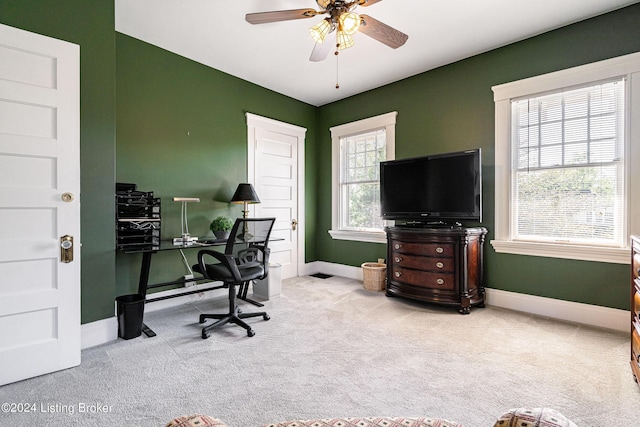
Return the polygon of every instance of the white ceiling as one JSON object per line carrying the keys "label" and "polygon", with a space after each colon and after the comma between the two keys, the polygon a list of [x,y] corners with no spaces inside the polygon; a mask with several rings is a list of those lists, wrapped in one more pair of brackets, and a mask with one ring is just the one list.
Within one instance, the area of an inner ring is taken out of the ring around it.
{"label": "white ceiling", "polygon": [[[355,46],[340,53],[338,62],[332,53],[324,62],[310,62],[308,58],[314,45],[308,31],[321,17],[256,25],[248,24],[244,18],[246,13],[305,8],[318,9],[315,0],[115,0],[115,28],[120,32],[256,84],[315,106],[319,106],[359,93],[575,22],[639,2],[635,0],[386,0],[367,7],[357,7],[357,12],[366,14],[407,34],[409,38],[405,45],[394,50],[360,33],[355,34]],[[335,88],[337,77],[341,88]]]}

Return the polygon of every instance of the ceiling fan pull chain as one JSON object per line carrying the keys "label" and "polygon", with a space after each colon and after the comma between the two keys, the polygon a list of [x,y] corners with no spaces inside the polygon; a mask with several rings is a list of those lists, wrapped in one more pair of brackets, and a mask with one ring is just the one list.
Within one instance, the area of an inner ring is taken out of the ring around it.
{"label": "ceiling fan pull chain", "polygon": [[[335,88],[338,89],[339,89],[339,62],[338,57],[339,59],[339,52],[337,48],[334,54],[335,54],[336,58],[336,84]],[[339,46],[338,44],[337,46]]]}

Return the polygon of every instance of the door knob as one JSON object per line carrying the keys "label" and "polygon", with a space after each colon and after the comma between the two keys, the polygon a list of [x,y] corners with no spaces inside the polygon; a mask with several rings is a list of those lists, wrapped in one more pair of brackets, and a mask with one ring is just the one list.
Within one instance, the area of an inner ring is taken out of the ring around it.
{"label": "door knob", "polygon": [[296,219],[292,219],[291,223],[292,227],[292,231],[293,230],[295,231],[297,227],[298,221]]}

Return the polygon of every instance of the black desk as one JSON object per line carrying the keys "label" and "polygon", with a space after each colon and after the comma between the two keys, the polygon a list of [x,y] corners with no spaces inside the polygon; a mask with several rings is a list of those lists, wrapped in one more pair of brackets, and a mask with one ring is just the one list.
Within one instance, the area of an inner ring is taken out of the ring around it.
{"label": "black desk", "polygon": [[[177,285],[183,285],[190,282],[196,283],[209,280],[202,276],[187,280],[183,279],[153,284],[148,284],[151,264],[151,258],[154,253],[174,250],[195,249],[199,249],[218,246],[223,248],[227,243],[227,239],[209,239],[186,244],[175,244],[171,241],[161,241],[159,245],[153,245],[122,249],[125,254],[142,253],[142,259],[138,289],[138,294],[144,296],[146,304],[154,302],[217,289],[223,288],[225,285],[212,285],[194,290],[187,290],[170,295],[152,298],[147,298],[147,290],[152,289]],[[261,303],[251,300],[247,296],[248,285],[238,291],[238,298],[258,306],[264,306]],[[147,336],[152,337],[157,334],[143,323],[142,330]],[[261,241],[250,241],[238,240],[236,244],[261,243]],[[279,240],[283,239],[270,239],[270,241]]]}
{"label": "black desk", "polygon": [[[163,297],[147,298],[147,290],[152,289],[177,285],[183,285],[188,282],[196,282],[205,280],[205,277],[198,277],[188,280],[183,279],[153,284],[149,284],[149,275],[152,255],[158,252],[185,249],[194,249],[216,246],[223,246],[227,244],[225,239],[209,240],[195,242],[188,244],[174,245],[172,241],[161,241],[159,245],[153,245],[121,249],[125,253],[131,254],[138,253],[142,253],[142,260],[139,278],[138,293],[145,297],[145,304],[158,301],[202,292],[222,288],[222,285],[213,285],[203,289],[191,290],[187,290]],[[142,330],[147,336],[152,337],[156,335],[147,325],[143,323]]]}
{"label": "black desk", "polygon": [[[125,249],[124,253],[141,253],[143,254],[139,280],[138,293],[145,296],[146,303],[168,299],[201,291],[194,291],[187,293],[149,299],[146,299],[147,290],[151,289],[180,284],[184,284],[188,281],[182,279],[174,281],[153,284],[149,285],[148,281],[151,263],[151,258],[154,253],[174,250],[195,249],[200,249],[213,246],[223,246],[227,244],[225,239],[198,242],[189,244],[174,245],[171,241],[162,241],[160,245],[151,246],[133,249]],[[189,280],[194,282],[205,279],[202,277]]]}

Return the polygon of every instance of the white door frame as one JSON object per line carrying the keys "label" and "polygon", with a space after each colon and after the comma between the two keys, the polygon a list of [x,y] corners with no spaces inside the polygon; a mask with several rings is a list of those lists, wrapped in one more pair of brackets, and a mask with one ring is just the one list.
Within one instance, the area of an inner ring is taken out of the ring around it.
{"label": "white door frame", "polygon": [[298,276],[303,275],[305,264],[305,167],[305,139],[306,129],[298,126],[268,118],[247,112],[246,117],[248,134],[247,141],[247,154],[248,162],[247,166],[248,174],[248,182],[255,185],[255,176],[256,128],[262,128],[276,132],[281,132],[284,128],[291,133],[299,136],[298,141],[301,142],[298,146],[297,155],[297,214],[298,224],[296,229],[297,237],[297,251],[296,255],[297,269]]}

